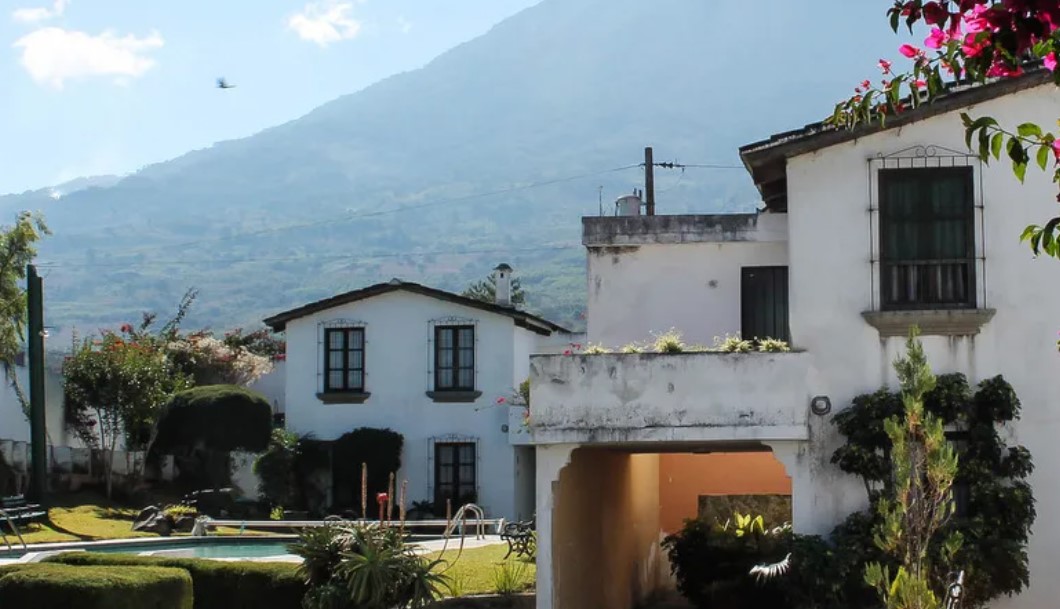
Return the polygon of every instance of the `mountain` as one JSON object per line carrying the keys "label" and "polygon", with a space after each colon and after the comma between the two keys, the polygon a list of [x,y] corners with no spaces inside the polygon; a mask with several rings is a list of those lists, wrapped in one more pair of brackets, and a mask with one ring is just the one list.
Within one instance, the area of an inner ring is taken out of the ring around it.
{"label": "mountain", "polygon": [[[0,213],[9,218],[18,209],[41,209],[54,233],[41,248],[48,322],[64,332],[77,325],[82,331],[137,318],[142,310],[171,311],[187,287],[199,287],[201,296],[187,324],[219,327],[255,323],[265,315],[343,290],[397,277],[457,290],[503,261],[514,265],[535,311],[576,325],[584,300],[584,253],[580,246],[580,216],[610,209],[612,200],[643,183],[639,164],[645,144],[655,146],[656,160],[738,166],[737,146],[821,117],[871,62],[839,56],[828,74],[812,70],[813,62],[839,45],[864,42],[856,31],[804,38],[816,15],[784,0],[750,3],[679,0],[547,0],[497,25],[487,34],[454,48],[421,69],[394,76],[326,104],[300,118],[244,139],[222,142],[116,180],[106,179],[71,189],[46,189],[0,198]],[[684,171],[659,169],[656,180],[660,213],[747,210],[758,201],[744,170],[691,168]],[[847,2],[828,0],[822,4],[859,12]]]}

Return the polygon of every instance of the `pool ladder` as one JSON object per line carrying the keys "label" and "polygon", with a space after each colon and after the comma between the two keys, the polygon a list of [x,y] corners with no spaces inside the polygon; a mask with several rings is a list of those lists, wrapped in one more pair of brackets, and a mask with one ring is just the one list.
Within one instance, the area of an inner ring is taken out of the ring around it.
{"label": "pool ladder", "polygon": [[[0,517],[6,520],[8,525],[18,538],[24,551],[28,548],[17,526],[6,511],[0,507]],[[8,550],[12,550],[14,549],[9,540],[7,534],[0,528],[0,537],[2,537],[4,542],[7,546]]]}

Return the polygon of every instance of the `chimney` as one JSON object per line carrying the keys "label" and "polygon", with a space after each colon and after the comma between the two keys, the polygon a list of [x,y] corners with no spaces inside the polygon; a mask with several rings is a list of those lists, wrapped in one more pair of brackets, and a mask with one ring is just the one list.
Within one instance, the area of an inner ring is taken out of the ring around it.
{"label": "chimney", "polygon": [[495,303],[500,306],[511,307],[513,306],[511,293],[512,267],[505,263],[502,263],[495,268],[493,274],[495,289]]}

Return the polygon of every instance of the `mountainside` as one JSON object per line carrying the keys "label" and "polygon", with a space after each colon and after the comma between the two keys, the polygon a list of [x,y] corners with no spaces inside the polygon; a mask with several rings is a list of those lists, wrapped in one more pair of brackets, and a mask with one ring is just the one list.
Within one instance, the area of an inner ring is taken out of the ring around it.
{"label": "mountainside", "polygon": [[[495,26],[489,33],[447,52],[422,69],[395,76],[326,104],[301,118],[241,140],[224,142],[145,169],[124,179],[90,182],[56,198],[51,188],[0,198],[0,212],[9,218],[18,209],[42,209],[55,234],[42,247],[48,322],[66,332],[74,324],[84,331],[137,317],[142,310],[170,311],[188,286],[202,291],[188,324],[218,327],[256,323],[262,316],[343,290],[398,277],[456,290],[503,261],[513,265],[527,292],[529,308],[561,321],[576,323],[584,302],[584,253],[580,246],[580,215],[598,213],[600,192],[605,206],[642,183],[642,169],[609,170],[638,164],[645,144],[655,146],[656,160],[737,165],[737,146],[822,116],[828,109],[838,82],[856,82],[849,69],[812,79],[785,66],[804,64],[836,41],[807,39],[797,49],[784,47],[783,38],[813,20],[780,0],[758,15],[740,4],[679,0],[547,0]],[[660,212],[742,210],[756,206],[756,195],[744,170],[691,168],[684,172],[660,169],[656,178]],[[756,42],[752,44],[736,26],[753,18]]]}

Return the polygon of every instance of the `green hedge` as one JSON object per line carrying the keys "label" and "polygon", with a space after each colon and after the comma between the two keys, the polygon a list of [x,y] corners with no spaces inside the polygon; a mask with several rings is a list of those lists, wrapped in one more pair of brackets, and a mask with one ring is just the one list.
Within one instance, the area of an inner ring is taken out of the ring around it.
{"label": "green hedge", "polygon": [[272,407],[266,398],[258,392],[234,385],[211,385],[197,387],[177,393],[163,409],[156,425],[157,434],[152,444],[151,450],[160,454],[169,454],[199,447],[215,451],[227,452],[241,450],[252,452],[262,452],[267,449],[272,429]]}
{"label": "green hedge", "polygon": [[157,566],[115,567],[93,566],[76,566],[36,563],[9,566],[0,569],[0,599],[3,607],[20,607],[38,609],[193,609],[193,590],[191,578],[186,570]]}
{"label": "green hedge", "polygon": [[124,565],[173,567],[184,569],[190,574],[193,583],[194,597],[194,609],[299,609],[306,588],[304,582],[297,572],[297,565],[289,563],[247,562],[234,562],[187,558],[169,558],[120,554],[109,554],[88,552],[65,553],[45,560],[49,562],[70,565],[115,566]]}

